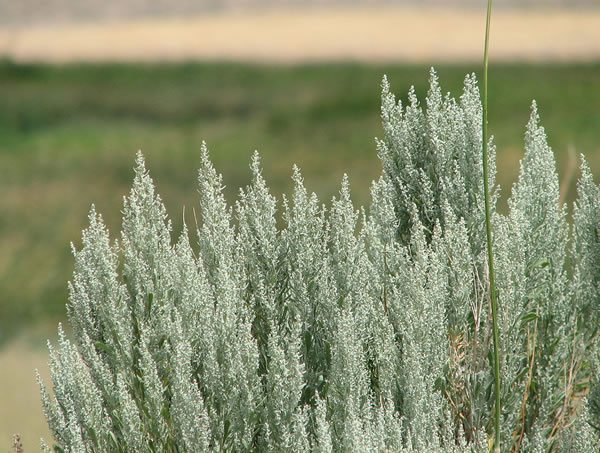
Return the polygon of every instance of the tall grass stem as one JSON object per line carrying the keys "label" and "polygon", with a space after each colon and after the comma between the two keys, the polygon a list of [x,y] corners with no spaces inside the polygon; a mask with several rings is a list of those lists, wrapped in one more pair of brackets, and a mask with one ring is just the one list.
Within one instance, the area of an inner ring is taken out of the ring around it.
{"label": "tall grass stem", "polygon": [[488,58],[489,36],[491,17],[492,0],[488,0],[487,7],[486,27],[485,36],[483,70],[483,103],[482,126],[482,155],[486,226],[490,293],[492,314],[493,332],[494,368],[493,372],[494,376],[495,411],[494,412],[494,452],[499,453],[501,444],[500,435],[500,420],[501,414],[500,391],[499,348],[499,338],[497,316],[497,296],[496,292],[493,259],[492,236],[490,200],[488,181],[488,138],[487,134],[488,112],[487,93],[488,95]]}

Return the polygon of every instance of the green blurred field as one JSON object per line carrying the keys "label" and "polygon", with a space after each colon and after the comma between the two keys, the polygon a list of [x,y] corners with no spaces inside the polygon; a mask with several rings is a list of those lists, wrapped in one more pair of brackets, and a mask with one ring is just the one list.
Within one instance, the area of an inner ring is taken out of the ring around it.
{"label": "green blurred field", "polygon": [[[184,205],[187,223],[193,225],[193,210],[197,201],[195,178],[201,141],[206,140],[216,167],[223,175],[229,201],[234,203],[237,189],[249,181],[249,157],[256,148],[261,153],[265,177],[278,197],[289,190],[292,163],[297,163],[304,173],[307,186],[326,203],[337,191],[344,171],[349,174],[356,204],[367,203],[369,182],[381,173],[373,138],[381,134],[379,115],[380,80],[387,73],[394,91],[404,99],[412,83],[422,99],[427,91],[428,66],[336,64],[269,66],[224,63],[89,65],[56,66],[4,64],[0,66],[0,346],[25,329],[53,329],[56,322],[65,318],[66,284],[72,271],[69,241],[78,244],[90,204],[94,202],[113,232],[118,231],[122,201],[132,179],[135,152],[142,148],[153,178],[173,220],[175,232],[180,229]],[[497,137],[499,177],[505,197],[517,175],[524,131],[532,98],[536,99],[551,145],[556,152],[561,176],[568,163],[567,148],[586,154],[596,175],[600,173],[600,63],[573,65],[496,64],[490,66],[490,132]],[[443,90],[459,96],[465,73],[480,70],[478,65],[446,65],[437,67]],[[21,369],[28,369],[30,357],[11,343],[1,357],[0,387],[7,388],[9,360],[22,357]],[[2,401],[1,427],[14,420],[15,411]],[[36,392],[26,376],[15,379],[30,386],[14,392]],[[9,435],[0,429],[0,450],[10,443]],[[41,412],[35,394],[30,411]],[[33,335],[37,349],[42,336]]]}

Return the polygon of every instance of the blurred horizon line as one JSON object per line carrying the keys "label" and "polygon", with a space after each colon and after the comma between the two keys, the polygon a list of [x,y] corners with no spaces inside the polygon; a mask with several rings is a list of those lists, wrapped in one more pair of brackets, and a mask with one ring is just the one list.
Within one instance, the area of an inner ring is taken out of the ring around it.
{"label": "blurred horizon line", "polygon": [[[0,26],[13,26],[108,21],[123,19],[140,19],[190,16],[237,11],[241,14],[270,9],[291,10],[318,8],[388,7],[417,8],[437,8],[485,10],[487,3],[483,0],[122,0],[118,1],[90,0],[83,2],[76,0],[0,0]],[[600,3],[596,0],[494,0],[494,10],[512,9],[525,10],[531,9],[542,10],[559,9],[563,10],[600,9]]]}
{"label": "blurred horizon line", "polygon": [[[293,63],[335,61],[382,62],[451,62],[480,61],[482,53],[485,11],[442,7],[419,8],[404,6],[372,6],[331,7],[260,9],[242,12],[236,10],[215,12],[182,17],[122,19],[105,22],[11,26],[0,26],[0,57],[17,62],[39,62],[54,63],[89,62],[234,61],[268,63]],[[600,10],[587,11],[559,9],[542,10],[526,9],[500,9],[494,12],[491,30],[490,55],[493,61],[572,62],[600,60]]]}

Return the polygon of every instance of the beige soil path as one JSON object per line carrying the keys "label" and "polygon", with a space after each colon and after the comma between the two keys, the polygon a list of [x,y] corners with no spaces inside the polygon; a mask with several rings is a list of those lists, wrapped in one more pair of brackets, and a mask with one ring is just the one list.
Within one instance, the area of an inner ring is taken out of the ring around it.
{"label": "beige soil path", "polygon": [[[138,19],[115,22],[0,28],[0,55],[19,61],[46,61],[50,62],[127,60],[148,61],[164,60],[217,59],[274,62],[291,62],[347,59],[365,61],[442,61],[477,60],[481,58],[484,27],[484,11],[478,10],[391,8],[361,8],[329,9],[269,10],[249,12],[230,11],[178,19]],[[588,11],[566,10],[497,10],[492,18],[491,55],[492,60],[548,60],[579,61],[600,59],[600,9]]]}
{"label": "beige soil path", "polygon": [[49,356],[43,341],[38,341],[36,336],[35,345],[33,340],[27,340],[20,338],[3,346],[0,350],[0,420],[0,452],[8,452],[12,442],[12,437],[15,433],[19,433],[26,452],[40,451],[40,438],[44,438],[48,444],[52,441],[43,413],[39,387],[36,381],[35,369],[39,370],[45,385],[51,387],[50,373],[48,364]]}

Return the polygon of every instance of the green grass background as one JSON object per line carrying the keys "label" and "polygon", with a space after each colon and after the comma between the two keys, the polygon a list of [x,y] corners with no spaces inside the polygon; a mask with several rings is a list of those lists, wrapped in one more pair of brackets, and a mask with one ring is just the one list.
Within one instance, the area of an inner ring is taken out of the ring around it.
{"label": "green grass background", "polygon": [[[428,65],[365,65],[352,63],[275,66],[224,63],[77,65],[60,66],[15,64],[0,61],[0,351],[29,351],[43,357],[38,346],[65,316],[66,284],[73,270],[69,242],[79,243],[91,202],[103,213],[114,237],[118,237],[122,200],[132,180],[135,152],[140,148],[177,231],[181,228],[184,205],[186,221],[193,226],[193,208],[197,205],[196,171],[202,139],[206,141],[217,170],[223,173],[228,201],[234,202],[239,187],[249,183],[249,158],[256,148],[261,153],[265,176],[276,196],[289,192],[292,163],[303,169],[307,186],[326,202],[337,193],[343,173],[349,173],[355,204],[367,204],[369,183],[381,173],[373,138],[382,134],[379,117],[381,76],[387,74],[394,92],[403,100],[412,84],[423,101],[428,87]],[[600,174],[600,63],[579,64],[490,64],[489,99],[489,131],[496,136],[499,181],[503,187],[501,209],[516,177],[531,100],[535,98],[552,147],[555,151],[561,178],[568,163],[568,147],[586,155],[596,175]],[[437,65],[443,90],[459,96],[465,74],[480,71],[480,64]],[[20,368],[11,361],[21,353],[0,357],[0,388],[11,382],[33,382],[29,361]],[[0,417],[0,449],[9,444],[8,420],[13,427],[17,409],[3,399]],[[25,413],[40,413],[37,395],[28,389]],[[29,448],[37,448],[37,439],[29,439]],[[573,200],[573,183],[567,199]]]}

